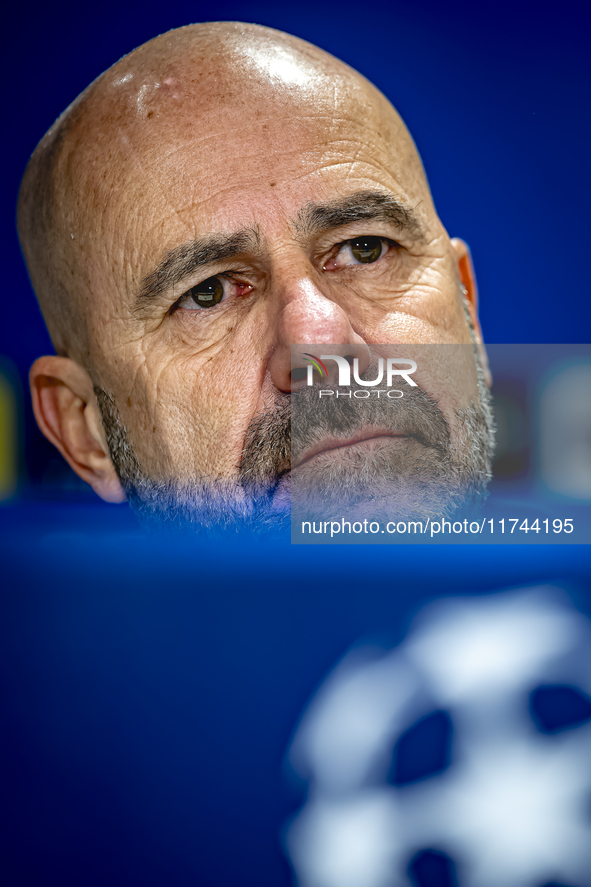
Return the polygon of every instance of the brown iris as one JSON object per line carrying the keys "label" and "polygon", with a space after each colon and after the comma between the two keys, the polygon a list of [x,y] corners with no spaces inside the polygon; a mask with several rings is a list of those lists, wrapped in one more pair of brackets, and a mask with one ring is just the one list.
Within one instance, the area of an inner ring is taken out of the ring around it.
{"label": "brown iris", "polygon": [[195,304],[202,308],[207,308],[217,304],[222,300],[224,293],[223,285],[219,277],[211,277],[193,287],[187,292],[186,297],[191,297]]}
{"label": "brown iris", "polygon": [[354,258],[361,263],[371,263],[377,261],[380,257],[382,253],[382,239],[378,237],[370,236],[363,237],[350,241],[351,252]]}

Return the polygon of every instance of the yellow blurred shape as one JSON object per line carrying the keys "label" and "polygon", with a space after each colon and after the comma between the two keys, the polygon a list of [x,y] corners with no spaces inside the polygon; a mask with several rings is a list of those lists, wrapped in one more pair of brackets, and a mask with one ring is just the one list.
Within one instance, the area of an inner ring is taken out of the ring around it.
{"label": "yellow blurred shape", "polygon": [[12,386],[4,376],[0,373],[0,501],[10,498],[16,492],[17,482],[17,441],[18,437],[16,399]]}

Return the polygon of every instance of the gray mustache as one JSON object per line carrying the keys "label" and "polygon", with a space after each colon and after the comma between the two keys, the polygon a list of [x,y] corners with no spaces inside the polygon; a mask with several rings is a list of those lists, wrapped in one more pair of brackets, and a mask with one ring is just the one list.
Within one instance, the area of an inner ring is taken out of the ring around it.
{"label": "gray mustache", "polygon": [[442,451],[448,450],[451,435],[449,425],[434,399],[421,388],[405,388],[402,398],[391,399],[387,397],[384,389],[379,397],[377,393],[363,399],[350,397],[351,390],[333,386],[334,395],[319,397],[320,386],[304,387],[289,395],[279,395],[273,408],[256,417],[249,426],[240,464],[240,480],[244,487],[253,483],[277,481],[306,451],[328,437],[348,439],[365,428],[376,426],[386,431],[402,433],[414,438],[424,445]]}
{"label": "gray mustache", "polygon": [[423,390],[417,387],[404,390],[403,397],[393,399],[387,398],[385,389],[373,389],[369,397],[359,399],[349,396],[350,390],[333,389],[336,394],[320,398],[319,392],[311,388],[297,394],[292,403],[292,457],[296,462],[307,449],[329,435],[346,439],[365,428],[376,426],[387,431],[404,433],[430,447],[445,449],[449,444],[450,430],[447,422],[436,401]]}

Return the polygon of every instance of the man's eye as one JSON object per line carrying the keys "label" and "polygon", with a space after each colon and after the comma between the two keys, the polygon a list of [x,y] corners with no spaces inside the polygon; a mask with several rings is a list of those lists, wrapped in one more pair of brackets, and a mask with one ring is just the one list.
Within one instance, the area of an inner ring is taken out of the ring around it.
{"label": "man's eye", "polygon": [[194,286],[185,293],[177,303],[177,307],[193,310],[207,308],[217,305],[224,298],[224,288],[222,280],[218,277],[211,277]]}
{"label": "man's eye", "polygon": [[325,270],[331,270],[344,267],[361,264],[372,264],[379,260],[388,250],[388,241],[383,238],[375,236],[363,236],[346,242],[342,244],[336,255],[333,256],[325,266]]}
{"label": "man's eye", "polygon": [[349,244],[353,258],[361,263],[368,264],[377,261],[383,253],[383,241],[377,237],[364,237],[351,241]]}

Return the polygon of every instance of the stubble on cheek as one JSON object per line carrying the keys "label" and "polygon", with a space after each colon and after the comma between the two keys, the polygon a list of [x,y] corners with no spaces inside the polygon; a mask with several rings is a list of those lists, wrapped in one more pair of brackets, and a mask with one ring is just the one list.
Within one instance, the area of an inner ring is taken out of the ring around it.
{"label": "stubble on cheek", "polygon": [[227,380],[206,374],[202,368],[182,366],[151,374],[145,368],[134,374],[132,384],[124,388],[120,385],[111,392],[136,457],[143,470],[155,481],[172,482],[191,482],[209,478],[237,479],[245,434],[250,420],[239,393]]}

